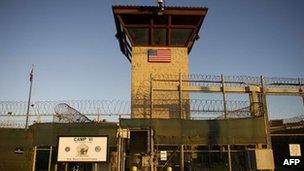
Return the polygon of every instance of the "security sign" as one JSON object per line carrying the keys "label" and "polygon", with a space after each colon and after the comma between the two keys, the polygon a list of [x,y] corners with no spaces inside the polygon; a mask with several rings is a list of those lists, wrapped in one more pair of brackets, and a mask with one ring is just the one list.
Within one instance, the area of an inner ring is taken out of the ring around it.
{"label": "security sign", "polygon": [[106,162],[107,158],[107,137],[59,137],[58,154],[58,162],[77,162],[75,161],[82,162]]}
{"label": "security sign", "polygon": [[300,144],[289,144],[289,148],[290,156],[301,156],[301,151]]}
{"label": "security sign", "polygon": [[167,151],[160,151],[160,160],[162,161],[166,161],[167,159]]}

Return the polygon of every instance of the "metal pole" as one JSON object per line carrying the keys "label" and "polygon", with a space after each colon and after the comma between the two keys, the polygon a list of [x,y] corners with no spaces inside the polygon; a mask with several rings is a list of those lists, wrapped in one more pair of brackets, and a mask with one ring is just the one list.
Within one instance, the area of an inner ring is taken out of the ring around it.
{"label": "metal pole", "polygon": [[33,76],[33,72],[34,66],[33,64],[30,72],[30,87],[28,101],[27,107],[26,118],[25,128],[27,131],[28,127],[29,117],[30,106],[31,96],[32,90]]}
{"label": "metal pole", "polygon": [[270,132],[268,117],[267,101],[265,92],[266,88],[264,81],[264,80],[263,76],[260,77],[262,89],[262,100],[264,112],[264,122],[265,132],[267,140],[267,148],[271,148],[271,141],[269,132]]}
{"label": "metal pole", "polygon": [[32,167],[32,171],[35,171],[36,161],[37,147],[37,146],[34,147],[33,156],[33,160],[32,164],[33,162]]}
{"label": "metal pole", "polygon": [[68,163],[65,163],[65,171],[68,171]]}
{"label": "metal pole", "polygon": [[221,79],[222,87],[223,100],[224,114],[225,119],[227,119],[227,104],[226,100],[225,87],[224,77],[222,73],[221,75]]}
{"label": "metal pole", "polygon": [[303,106],[304,108],[304,95],[302,95]]}
{"label": "metal pole", "polygon": [[98,163],[94,163],[94,171],[98,171]]}
{"label": "metal pole", "polygon": [[151,120],[153,117],[153,76],[151,72],[150,77],[150,125],[149,136],[150,152],[150,170],[153,171],[154,169],[153,159],[154,155],[153,133],[153,129],[151,127]]}
{"label": "metal pole", "polygon": [[[125,169],[125,162],[126,158],[125,160],[126,156],[126,154],[124,151],[122,154],[123,158],[122,156],[123,161],[122,159],[122,165],[121,170],[124,171]],[[122,149],[124,149],[124,144],[122,144]]]}
{"label": "metal pole", "polygon": [[180,171],[184,171],[184,145],[180,145]]}
{"label": "metal pole", "polygon": [[304,108],[304,96],[302,87],[302,83],[300,78],[298,78],[299,86],[300,91],[302,95],[301,94],[302,98],[303,106]]}
{"label": "metal pole", "polygon": [[49,156],[48,167],[48,171],[51,171],[51,167],[52,157],[52,153],[53,149],[51,145],[50,147]]}
{"label": "metal pole", "polygon": [[181,119],[184,119],[182,112],[182,77],[180,72],[179,74],[179,102],[180,116]]}
{"label": "metal pole", "polygon": [[247,166],[249,170],[250,171],[252,171],[252,166],[251,161],[250,152],[247,146],[245,148],[247,160]]}
{"label": "metal pole", "polygon": [[150,119],[154,118],[153,117],[153,77],[151,72],[150,77]]}
{"label": "metal pole", "polygon": [[229,171],[232,171],[232,165],[231,158],[231,154],[230,145],[228,145],[228,161]]}
{"label": "metal pole", "polygon": [[98,114],[97,118],[97,122],[101,121],[100,120],[100,108],[98,106],[97,110]]}
{"label": "metal pole", "polygon": [[153,135],[154,137],[153,133],[153,129],[151,127],[150,129],[150,142],[151,140],[150,145],[150,151],[151,149],[150,154],[151,154],[150,159],[150,165],[151,169],[149,170],[154,171],[154,144]]}
{"label": "metal pole", "polygon": [[117,171],[120,171],[121,169],[121,163],[120,165],[121,161],[120,163],[121,157],[121,138],[120,133],[121,135],[121,130],[119,127],[118,132],[118,151],[117,158],[117,162],[118,168],[117,166]]}

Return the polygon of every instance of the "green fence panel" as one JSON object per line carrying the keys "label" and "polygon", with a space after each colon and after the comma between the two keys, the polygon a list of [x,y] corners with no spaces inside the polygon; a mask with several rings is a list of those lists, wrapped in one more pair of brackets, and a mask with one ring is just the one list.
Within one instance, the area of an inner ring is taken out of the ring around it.
{"label": "green fence panel", "polygon": [[245,144],[249,144],[266,143],[266,137],[263,118],[259,117],[259,118],[238,119],[218,120],[193,120],[171,119],[120,119],[120,127],[125,128],[135,129],[152,128],[155,130],[155,143],[160,144],[199,144],[203,145],[214,144],[238,144],[242,145]]}

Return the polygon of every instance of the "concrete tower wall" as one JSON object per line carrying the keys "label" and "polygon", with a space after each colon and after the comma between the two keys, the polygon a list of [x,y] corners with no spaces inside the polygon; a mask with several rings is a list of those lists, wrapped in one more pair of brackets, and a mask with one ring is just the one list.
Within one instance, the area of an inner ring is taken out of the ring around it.
{"label": "concrete tower wall", "polygon": [[[131,82],[132,114],[132,118],[150,118],[151,110],[150,99],[151,93],[150,88],[151,81],[151,77],[167,79],[172,78],[178,79],[178,74],[187,75],[189,71],[188,66],[188,52],[186,47],[132,47],[132,78]],[[153,91],[153,113],[152,118],[175,118],[180,117],[180,113],[179,92],[177,91],[167,92],[161,91]],[[148,55],[147,53],[148,49],[171,49],[171,63],[164,63],[148,62]],[[187,114],[189,109],[188,104],[184,103],[182,108],[182,114],[184,118]],[[184,102],[189,98],[189,94],[184,92],[182,96]],[[177,87],[179,83],[171,83],[176,85]]]}

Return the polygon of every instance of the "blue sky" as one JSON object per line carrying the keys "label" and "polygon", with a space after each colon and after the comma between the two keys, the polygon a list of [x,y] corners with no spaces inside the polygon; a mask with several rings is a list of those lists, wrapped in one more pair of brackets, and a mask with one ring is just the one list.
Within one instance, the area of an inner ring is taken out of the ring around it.
{"label": "blue sky", "polygon": [[[130,65],[120,52],[115,36],[115,28],[111,6],[122,4],[147,5],[156,5],[154,0],[131,1],[113,0],[92,0],[88,1],[82,0],[0,0],[0,100],[27,100],[29,80],[28,75],[31,64],[35,64],[35,71],[33,91],[33,100],[90,99],[130,99]],[[262,75],[274,77],[304,77],[304,0],[257,0],[253,1],[235,0],[208,0],[167,0],[167,5],[182,6],[207,6],[209,10],[203,26],[200,32],[200,38],[194,46],[190,55],[190,73],[238,75],[248,75],[257,76]],[[301,99],[296,97],[277,98],[271,96],[270,109],[271,113],[304,113]],[[288,104],[287,110],[282,104]]]}

